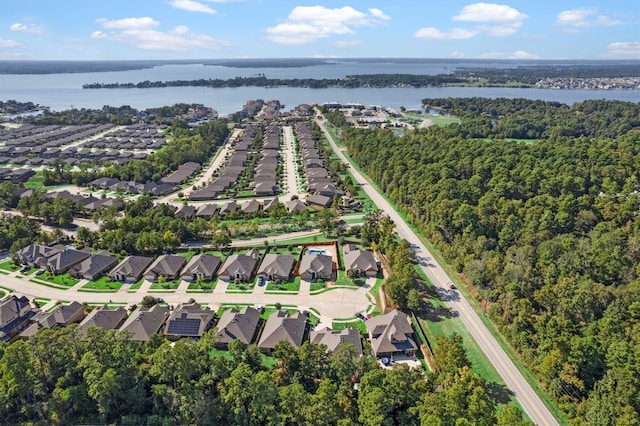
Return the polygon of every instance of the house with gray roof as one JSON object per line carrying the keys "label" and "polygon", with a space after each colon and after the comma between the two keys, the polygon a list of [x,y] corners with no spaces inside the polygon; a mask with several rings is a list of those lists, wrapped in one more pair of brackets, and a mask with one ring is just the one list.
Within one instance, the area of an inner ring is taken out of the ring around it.
{"label": "house with gray roof", "polygon": [[66,248],[61,250],[49,257],[45,260],[38,263],[39,266],[44,268],[54,274],[63,274],[79,263],[91,256],[90,252],[82,250],[78,250],[70,248]]}
{"label": "house with gray roof", "polygon": [[167,321],[164,331],[164,335],[171,340],[177,340],[181,338],[199,339],[213,324],[215,313],[208,306],[203,309],[199,303],[186,303],[178,305],[171,313]]}
{"label": "house with gray roof", "polygon": [[414,338],[414,331],[410,323],[408,316],[399,310],[394,310],[386,314],[374,317],[365,322],[366,328],[369,336],[369,340],[376,356],[379,357],[385,356],[390,357],[397,354],[401,354],[411,356],[416,354],[418,347]]}
{"label": "house with gray roof", "polygon": [[249,214],[257,212],[260,208],[261,206],[259,202],[255,200],[251,200],[244,203],[242,204],[240,208],[243,213]]}
{"label": "house with gray roof", "polygon": [[358,330],[350,327],[337,331],[327,327],[321,330],[311,330],[309,339],[312,344],[325,345],[330,353],[336,353],[343,344],[352,344],[356,351],[356,356],[359,357],[363,354],[361,338]]}
{"label": "house with gray roof", "polygon": [[295,256],[286,254],[267,253],[264,257],[258,269],[257,275],[268,280],[280,280],[287,281],[289,278],[295,262]]}
{"label": "house with gray roof", "polygon": [[323,254],[310,253],[306,253],[302,256],[298,270],[300,277],[305,280],[312,281],[319,279],[327,280],[331,280],[333,276],[333,261],[331,256]]}
{"label": "house with gray roof", "polygon": [[246,306],[239,310],[234,308],[224,311],[217,324],[217,330],[214,337],[214,346],[222,348],[227,348],[229,343],[234,340],[240,340],[243,344],[247,345],[251,344],[254,340],[257,328],[260,321],[260,311],[252,307]]}
{"label": "house with gray roof", "polygon": [[288,201],[284,203],[286,207],[289,212],[299,213],[303,213],[308,211],[307,207],[303,202],[298,199]]}
{"label": "house with gray roof", "polygon": [[32,308],[28,299],[24,296],[19,297],[12,295],[0,302],[0,341],[9,341],[23,330],[29,325],[31,319],[35,316],[38,311]]}
{"label": "house with gray roof", "polygon": [[266,322],[257,345],[265,353],[270,354],[278,343],[285,340],[289,342],[294,348],[299,348],[302,344],[306,328],[307,319],[307,315],[300,312],[296,312],[292,314],[279,310],[270,315]]}
{"label": "house with gray roof", "polygon": [[122,307],[118,307],[117,309],[113,310],[106,307],[101,307],[93,310],[81,321],[78,328],[78,332],[81,337],[84,337],[90,327],[97,327],[105,330],[116,329],[121,326],[123,322],[128,318],[127,310]]}
{"label": "house with gray roof", "polygon": [[90,281],[94,281],[105,275],[118,264],[118,259],[107,252],[104,252],[92,255],[76,265],[69,270],[69,274],[73,277],[81,279],[86,279]]}
{"label": "house with gray roof", "polygon": [[134,311],[122,325],[119,330],[122,332],[130,333],[130,339],[137,341],[147,341],[152,335],[160,332],[169,315],[169,307],[163,306],[157,304],[148,309],[141,307]]}
{"label": "house with gray roof", "polygon": [[14,254],[20,264],[32,267],[35,267],[39,263],[41,263],[54,254],[64,249],[64,246],[55,246],[51,247],[39,244],[31,244],[19,250],[14,253]]}
{"label": "house with gray roof", "polygon": [[177,218],[184,219],[189,219],[193,217],[195,215],[196,211],[196,207],[192,205],[181,205],[177,210],[175,213],[175,217]]}
{"label": "house with gray roof", "polygon": [[274,197],[273,199],[267,200],[264,201],[263,210],[267,211],[268,210],[272,207],[276,207],[279,203],[279,201],[278,197]]}
{"label": "house with gray roof", "polygon": [[217,256],[206,254],[199,254],[193,256],[182,270],[181,278],[186,281],[195,281],[199,279],[206,281],[211,281],[215,276],[216,272],[220,266],[222,260]]}
{"label": "house with gray roof", "polygon": [[314,194],[306,197],[305,201],[308,205],[318,209],[321,209],[330,207],[333,201],[333,199],[327,196],[318,194]]}
{"label": "house with gray roof", "polygon": [[219,211],[220,216],[224,216],[230,213],[234,212],[238,209],[238,205],[236,201],[228,201],[221,205]]}
{"label": "house with gray roof", "polygon": [[186,263],[186,259],[181,256],[166,254],[157,257],[153,263],[148,267],[144,274],[145,279],[151,281],[158,281],[160,276],[169,281],[177,278],[180,272]]}
{"label": "house with gray roof", "polygon": [[145,270],[146,270],[153,260],[152,258],[144,256],[127,256],[113,269],[109,272],[108,276],[114,281],[129,283],[135,283],[141,278]]}
{"label": "house with gray roof", "polygon": [[233,254],[228,257],[220,269],[218,276],[220,279],[225,281],[238,280],[245,282],[250,281],[259,257],[252,253],[248,254]]}
{"label": "house with gray roof", "polygon": [[353,276],[376,277],[378,272],[378,265],[372,252],[357,249],[355,245],[349,244],[343,246],[343,257],[344,267],[346,271],[352,271]]}
{"label": "house with gray roof", "polygon": [[80,322],[84,317],[84,308],[82,304],[74,301],[68,304],[61,304],[56,306],[53,310],[48,312],[42,311],[39,312],[30,320],[34,322],[20,334],[20,338],[27,339],[36,334],[41,328],[52,328],[60,325],[60,327]]}
{"label": "house with gray roof", "polygon": [[215,213],[217,209],[217,205],[212,203],[207,203],[209,204],[204,204],[198,208],[195,215],[198,217],[208,220],[212,218]]}

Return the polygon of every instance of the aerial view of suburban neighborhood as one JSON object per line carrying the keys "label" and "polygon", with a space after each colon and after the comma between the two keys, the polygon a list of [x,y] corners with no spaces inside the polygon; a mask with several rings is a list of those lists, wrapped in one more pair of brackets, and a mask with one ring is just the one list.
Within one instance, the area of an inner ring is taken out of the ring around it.
{"label": "aerial view of suburban neighborhood", "polygon": [[0,13],[0,425],[531,426],[640,426],[640,45],[637,28],[640,10],[624,3],[572,0],[554,4],[510,0],[509,4],[456,2],[409,5],[371,0],[366,8],[325,1],[311,7],[286,0],[184,0],[91,2],[20,2]]}

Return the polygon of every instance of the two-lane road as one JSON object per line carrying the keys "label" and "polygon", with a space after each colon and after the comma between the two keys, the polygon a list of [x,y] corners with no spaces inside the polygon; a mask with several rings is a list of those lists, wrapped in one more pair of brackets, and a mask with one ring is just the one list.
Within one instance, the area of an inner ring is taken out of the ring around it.
{"label": "two-lane road", "polygon": [[[484,324],[479,316],[467,301],[463,295],[456,291],[459,297],[445,302],[450,308],[458,313],[460,319],[498,372],[532,421],[539,425],[558,425],[557,421],[543,402],[538,396]],[[351,166],[351,172],[354,178],[362,187],[378,208],[389,216],[396,225],[396,229],[400,237],[408,241],[414,249],[415,256],[419,259],[428,259],[428,262],[420,262],[421,267],[435,286],[446,291],[450,290],[450,278],[415,233],[393,207],[373,186],[368,184],[367,179],[355,168]],[[322,120],[316,120],[338,156],[345,164],[350,165],[349,161],[326,129]]]}

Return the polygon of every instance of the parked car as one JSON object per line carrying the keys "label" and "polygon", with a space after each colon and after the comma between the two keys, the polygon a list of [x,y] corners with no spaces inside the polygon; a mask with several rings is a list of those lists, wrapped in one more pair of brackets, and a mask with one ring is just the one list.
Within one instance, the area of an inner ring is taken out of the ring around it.
{"label": "parked car", "polygon": [[19,272],[23,273],[28,271],[30,268],[31,267],[24,265],[26,266],[21,267],[19,271]]}
{"label": "parked car", "polygon": [[363,320],[364,321],[368,320],[367,319],[362,313],[359,312],[355,314],[355,316]]}
{"label": "parked car", "polygon": [[45,270],[44,269],[40,269],[36,271],[35,274],[37,276],[41,275],[45,273]]}
{"label": "parked car", "polygon": [[266,279],[265,281],[264,277],[259,277],[258,280],[258,286],[264,286],[266,283]]}
{"label": "parked car", "polygon": [[381,357],[380,359],[381,363],[385,366],[389,366],[391,363],[390,359],[387,357]]}
{"label": "parked car", "polygon": [[449,287],[451,290],[455,290],[458,288],[451,282],[449,282]]}

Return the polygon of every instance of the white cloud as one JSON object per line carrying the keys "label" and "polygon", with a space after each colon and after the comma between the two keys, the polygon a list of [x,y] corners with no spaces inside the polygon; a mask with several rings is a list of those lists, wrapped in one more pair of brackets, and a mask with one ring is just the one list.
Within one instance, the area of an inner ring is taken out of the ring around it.
{"label": "white cloud", "polygon": [[22,46],[22,44],[13,40],[7,39],[1,39],[0,37],[0,48],[15,48],[21,46]]}
{"label": "white cloud", "polygon": [[487,52],[482,54],[478,56],[478,58],[489,59],[541,59],[541,56],[521,50],[518,50],[513,52]]}
{"label": "white cloud", "polygon": [[476,26],[470,29],[462,28],[455,28],[449,31],[445,31],[432,27],[425,27],[418,30],[415,34],[415,38],[432,39],[459,40],[472,38],[478,35],[484,34],[496,37],[504,37],[512,35],[519,31],[527,15],[509,6],[491,3],[474,3],[463,7],[458,14],[452,17],[452,21],[476,23]]}
{"label": "white cloud", "polygon": [[433,39],[440,40],[444,39],[451,40],[457,40],[468,39],[473,37],[479,33],[473,30],[469,30],[461,28],[455,28],[448,32],[444,32],[436,28],[432,27],[426,27],[418,30],[415,34],[415,38],[426,39]]}
{"label": "white cloud", "polygon": [[266,38],[273,42],[281,44],[306,44],[314,42],[320,39],[336,35],[346,35],[355,33],[354,28],[366,26],[373,26],[378,25],[391,19],[379,9],[369,9],[367,14],[348,6],[332,9],[321,6],[298,6],[291,11],[285,22],[266,29],[267,34]]}
{"label": "white cloud", "polygon": [[119,29],[130,30],[139,29],[139,30],[152,28],[160,25],[161,23],[149,17],[142,17],[140,18],[126,18],[118,20],[109,20],[102,18],[95,21],[100,23],[103,28],[110,29]]}
{"label": "white cloud", "polygon": [[607,45],[607,50],[603,56],[607,58],[624,59],[640,59],[640,42],[614,42]]}
{"label": "white cloud", "polygon": [[218,12],[205,4],[192,0],[172,0],[170,3],[172,7],[179,9],[184,10],[191,12],[198,12],[203,13],[214,14]]}
{"label": "white cloud", "polygon": [[452,58],[464,58],[465,56],[466,55],[462,52],[458,51],[453,51],[449,56]]}
{"label": "white cloud", "polygon": [[509,23],[521,21],[527,18],[527,15],[509,6],[490,3],[475,3],[463,7],[457,15],[452,18],[455,21],[482,22],[493,22],[491,23],[502,22]]}
{"label": "white cloud", "polygon": [[558,13],[556,17],[556,24],[563,28],[564,32],[579,32],[585,28],[596,27],[605,27],[621,25],[621,21],[614,20],[607,16],[598,14],[598,9],[594,8],[575,8]]}
{"label": "white cloud", "polygon": [[114,31],[94,31],[90,37],[94,39],[109,40],[131,45],[137,48],[147,50],[185,51],[191,49],[205,49],[216,50],[229,45],[226,41],[216,39],[205,34],[199,34],[192,32],[187,26],[178,26],[168,31],[160,31],[155,28],[160,26],[160,22],[148,17],[140,18],[127,18],[119,20],[112,20],[100,19],[96,21],[105,29]]}
{"label": "white cloud", "polygon": [[348,41],[345,40],[341,41],[336,41],[333,45],[337,48],[347,48],[357,46],[362,44],[362,40],[354,40]]}
{"label": "white cloud", "polygon": [[11,25],[10,30],[12,31],[19,32],[23,32],[35,34],[41,34],[44,32],[44,28],[40,26],[31,24],[14,23],[14,24]]}

